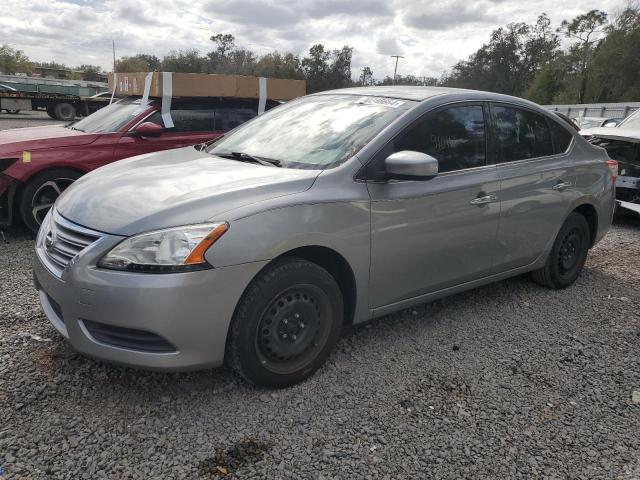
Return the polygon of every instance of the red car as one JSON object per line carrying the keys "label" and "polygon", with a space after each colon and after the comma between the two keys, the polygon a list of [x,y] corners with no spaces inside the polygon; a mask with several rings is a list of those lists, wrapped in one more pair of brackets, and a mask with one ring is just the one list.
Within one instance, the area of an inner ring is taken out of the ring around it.
{"label": "red car", "polygon": [[[174,128],[165,128],[161,117],[159,100],[152,100],[146,108],[142,108],[140,99],[129,97],[108,106],[77,122],[63,126],[59,125],[14,129],[0,132],[0,226],[8,226],[17,215],[30,230],[36,231],[48,210],[62,191],[83,174],[114,161],[150,152],[200,144],[214,139],[257,115],[258,100],[210,98],[173,99],[171,110]],[[267,108],[275,106],[277,102],[267,102]]]}

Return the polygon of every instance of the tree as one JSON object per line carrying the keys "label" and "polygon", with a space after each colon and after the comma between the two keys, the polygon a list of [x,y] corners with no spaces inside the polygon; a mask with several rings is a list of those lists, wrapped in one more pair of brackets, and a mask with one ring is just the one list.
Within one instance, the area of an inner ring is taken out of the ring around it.
{"label": "tree", "polygon": [[388,75],[383,79],[375,84],[379,85],[396,85],[419,86],[438,86],[442,84],[437,78],[424,76],[418,77],[412,74],[404,76],[400,75],[396,75],[396,79]]}
{"label": "tree", "polygon": [[265,55],[257,60],[255,74],[259,76],[290,79],[304,79],[300,58],[291,53],[281,54],[277,52],[273,52]]}
{"label": "tree", "polygon": [[547,62],[536,74],[525,92],[525,97],[539,104],[566,103],[571,103],[571,99],[572,95],[568,95],[566,74],[567,70],[567,59],[564,53],[559,53],[553,61]]}
{"label": "tree", "polygon": [[215,45],[215,50],[211,51],[207,54],[208,60],[208,71],[214,73],[214,72],[223,73],[231,73],[224,70],[228,67],[227,60],[230,53],[236,50],[235,41],[235,37],[230,34],[217,34],[211,36],[210,39]]}
{"label": "tree", "polygon": [[160,70],[161,64],[160,60],[154,55],[140,53],[133,56],[123,57],[116,62],[116,72],[135,72],[156,71]]}
{"label": "tree", "polygon": [[345,87],[352,85],[351,74],[351,63],[353,48],[346,46],[339,50],[327,51],[322,44],[316,44],[311,47],[308,56],[302,59],[301,64],[307,84],[307,92],[312,93],[329,89]]}
{"label": "tree", "polygon": [[22,50],[16,50],[6,44],[0,45],[0,72],[5,74],[26,73],[30,73],[32,70],[32,63]]}
{"label": "tree", "polygon": [[329,88],[344,88],[352,85],[351,74],[351,64],[353,49],[352,47],[345,46],[338,50],[332,50],[331,55],[332,61],[329,67],[328,76]]}
{"label": "tree", "polygon": [[585,100],[591,102],[605,102],[634,101],[640,98],[640,82],[638,82],[638,73],[640,69],[640,57],[638,53],[640,49],[640,3],[628,5],[614,20],[606,29],[606,36],[598,44],[593,53],[593,57],[588,68],[589,74],[585,94]]}
{"label": "tree", "polygon": [[329,69],[329,65],[330,53],[326,51],[322,44],[316,44],[311,47],[309,51],[309,56],[303,58],[301,64],[307,83],[307,92],[312,93],[330,88],[327,81],[327,73]]}
{"label": "tree", "polygon": [[366,67],[363,67],[360,75],[358,83],[362,86],[367,86],[372,85],[376,82],[375,81],[373,77],[373,73],[370,67],[368,66],[364,66]]}
{"label": "tree", "polygon": [[592,10],[584,14],[579,15],[571,21],[564,20],[558,30],[559,33],[563,33],[567,37],[577,41],[569,48],[570,72],[576,77],[579,84],[577,98],[578,103],[584,103],[589,73],[589,67],[592,60],[595,49],[600,40],[600,34],[604,31],[603,27],[607,21],[607,13],[597,10]]}
{"label": "tree", "polygon": [[553,60],[559,45],[558,36],[551,31],[549,19],[546,14],[541,14],[534,26],[523,23],[511,23],[492,32],[489,43],[484,45],[466,60],[457,63],[443,81],[445,85],[467,88],[472,88],[522,96],[539,70],[547,63]]}
{"label": "tree", "polygon": [[88,81],[102,81],[104,73],[102,67],[95,65],[83,64],[75,68],[75,70],[81,72],[81,79]]}
{"label": "tree", "polygon": [[223,58],[230,52],[235,49],[235,37],[230,34],[218,34],[210,37],[210,40],[216,44],[216,48],[215,52],[222,58]]}
{"label": "tree", "polygon": [[187,73],[202,73],[207,71],[207,67],[205,58],[201,57],[196,49],[188,49],[186,50],[172,51],[167,55],[163,59],[160,66],[161,70],[165,71]]}

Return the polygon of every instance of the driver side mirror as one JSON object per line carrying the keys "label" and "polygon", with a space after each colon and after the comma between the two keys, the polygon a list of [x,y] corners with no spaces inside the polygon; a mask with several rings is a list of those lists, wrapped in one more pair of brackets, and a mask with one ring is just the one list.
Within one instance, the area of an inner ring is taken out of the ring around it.
{"label": "driver side mirror", "polygon": [[389,178],[404,179],[430,179],[438,174],[438,160],[427,154],[415,151],[406,150],[394,153],[385,159],[385,166],[386,172]]}
{"label": "driver side mirror", "polygon": [[615,127],[618,125],[619,121],[616,119],[611,119],[604,121],[602,125],[604,127],[608,127],[610,128]]}
{"label": "driver side mirror", "polygon": [[137,127],[135,131],[139,136],[144,137],[159,137],[164,132],[164,128],[156,123],[152,122],[144,122]]}

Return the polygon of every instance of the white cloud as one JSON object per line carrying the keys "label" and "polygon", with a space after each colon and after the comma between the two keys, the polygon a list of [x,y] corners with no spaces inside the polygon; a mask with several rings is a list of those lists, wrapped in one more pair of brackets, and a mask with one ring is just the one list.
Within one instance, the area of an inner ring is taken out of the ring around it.
{"label": "white cloud", "polygon": [[0,21],[1,41],[22,50],[34,60],[59,62],[74,65],[86,63],[98,64],[109,70],[111,65],[111,40],[115,39],[118,56],[148,53],[161,57],[171,50],[194,48],[204,53],[213,47],[208,37],[216,33],[232,33],[238,44],[262,54],[275,50],[304,54],[312,44],[321,43],[331,49],[349,45],[353,47],[353,77],[357,77],[362,66],[369,65],[378,79],[393,73],[394,61],[388,55],[399,54],[405,56],[398,64],[398,74],[439,76],[457,61],[465,58],[487,41],[491,30],[511,22],[534,22],[539,14],[547,11],[555,27],[562,21],[594,8],[613,13],[623,7],[625,0],[601,0],[597,5],[585,0],[577,0],[569,4],[550,0],[527,2],[512,0],[483,0],[473,3],[462,0],[121,0],[48,0],[35,6],[22,0],[3,0]]}

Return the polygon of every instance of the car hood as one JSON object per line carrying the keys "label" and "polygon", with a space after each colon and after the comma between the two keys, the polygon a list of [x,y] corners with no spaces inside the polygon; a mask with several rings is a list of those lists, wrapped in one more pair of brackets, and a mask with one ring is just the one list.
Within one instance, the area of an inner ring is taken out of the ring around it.
{"label": "car hood", "polygon": [[23,128],[19,128],[0,131],[0,154],[20,152],[24,150],[34,150],[44,148],[57,148],[69,146],[85,145],[91,143],[97,139],[98,134],[92,133],[87,133],[67,128],[61,125],[46,126]]}
{"label": "car hood", "polygon": [[131,235],[146,231],[214,220],[230,220],[225,214],[233,209],[281,196],[302,192],[310,188],[320,171],[283,168],[254,164],[219,158],[191,147],[143,155],[111,164],[96,170],[78,180],[59,197],[55,207],[61,215],[76,223],[95,230],[118,235]]}
{"label": "car hood", "polygon": [[[634,143],[640,143],[640,130],[636,129],[614,128],[600,127],[602,128],[595,128],[583,131],[585,135],[589,135],[600,138],[626,141]],[[582,130],[580,133],[583,134]]]}

